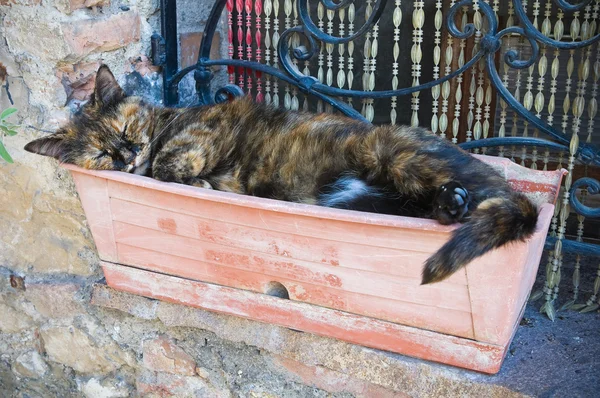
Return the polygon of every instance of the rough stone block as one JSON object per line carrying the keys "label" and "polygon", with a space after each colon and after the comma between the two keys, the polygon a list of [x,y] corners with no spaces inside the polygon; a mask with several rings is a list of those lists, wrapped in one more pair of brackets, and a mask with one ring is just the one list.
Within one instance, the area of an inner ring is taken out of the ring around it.
{"label": "rough stone block", "polygon": [[78,9],[86,8],[90,8],[95,6],[99,7],[110,6],[110,0],[68,0],[68,10],[72,12]]}
{"label": "rough stone block", "polygon": [[10,6],[15,5],[32,6],[36,6],[41,4],[41,0],[0,0],[0,6]]}
{"label": "rough stone block", "polygon": [[48,318],[71,318],[79,314],[85,313],[85,310],[81,303],[75,300],[75,295],[81,286],[74,284],[61,284],[49,283],[47,284],[28,284],[25,296],[34,306],[39,313]]}
{"label": "rough stone block", "polygon": [[95,305],[119,310],[130,314],[140,318],[149,320],[156,319],[156,310],[158,303],[158,301],[139,296],[132,295],[114,290],[102,284],[95,284],[92,292],[91,303]]}
{"label": "rough stone block", "polygon": [[92,341],[83,331],[73,327],[56,327],[42,330],[40,334],[43,341],[46,352],[51,360],[68,366],[81,373],[88,374],[105,374],[117,369],[128,362],[127,354],[120,349],[115,343],[105,345],[98,347]]}
{"label": "rough stone block", "polygon": [[13,366],[13,370],[19,375],[23,377],[34,378],[39,378],[43,376],[48,372],[49,368],[48,366],[40,354],[36,351],[29,351],[20,355],[16,360]]}
{"label": "rough stone block", "polygon": [[161,337],[153,340],[146,340],[143,345],[143,363],[146,368],[156,371],[191,376],[195,375],[196,364],[193,358],[182,349],[165,337]]}
{"label": "rough stone block", "polygon": [[7,333],[16,333],[34,326],[34,323],[31,317],[24,313],[6,304],[0,302],[0,331]]}
{"label": "rough stone block", "polygon": [[83,383],[80,384],[80,389],[86,398],[112,398],[131,397],[131,392],[129,386],[125,385],[122,383],[112,379],[99,380],[98,378],[92,378]]}
{"label": "rough stone block", "polygon": [[[201,32],[192,32],[190,33],[184,33],[180,34],[180,62],[181,68],[193,65],[197,62],[198,58],[200,45],[203,35]],[[217,31],[213,37],[210,55],[210,59],[220,59],[220,36]]]}
{"label": "rough stone block", "polygon": [[67,43],[73,55],[82,57],[94,52],[110,51],[127,46],[129,44],[140,40],[140,16],[135,11],[131,11],[111,16],[106,18],[98,19],[91,18],[71,23],[63,23],[62,28],[65,42]]}
{"label": "rough stone block", "polygon": [[175,396],[176,397],[192,397],[215,398],[227,398],[231,397],[231,393],[227,390],[220,390],[211,385],[205,380],[196,376],[185,376],[159,372],[143,371],[136,381],[136,386],[137,392],[140,396],[163,397]]}
{"label": "rough stone block", "polygon": [[275,355],[274,360],[275,365],[286,370],[301,383],[319,388],[332,393],[350,393],[357,396],[384,398],[406,398],[410,396],[400,392],[390,390],[364,380],[354,378],[346,374],[334,371],[321,366],[308,366],[288,358]]}

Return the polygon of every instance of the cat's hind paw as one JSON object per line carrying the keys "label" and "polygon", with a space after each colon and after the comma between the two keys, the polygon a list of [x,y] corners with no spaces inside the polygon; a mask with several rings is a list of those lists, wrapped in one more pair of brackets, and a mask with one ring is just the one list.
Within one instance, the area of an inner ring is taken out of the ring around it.
{"label": "cat's hind paw", "polygon": [[469,205],[469,196],[468,192],[459,182],[452,181],[439,187],[434,205],[435,207],[434,211],[439,222],[445,225],[460,222],[468,211]]}

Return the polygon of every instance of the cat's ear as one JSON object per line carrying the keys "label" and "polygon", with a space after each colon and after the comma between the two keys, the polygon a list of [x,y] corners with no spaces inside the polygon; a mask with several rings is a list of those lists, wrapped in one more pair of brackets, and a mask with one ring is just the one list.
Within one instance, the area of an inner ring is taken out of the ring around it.
{"label": "cat's ear", "polygon": [[101,65],[96,74],[95,86],[93,99],[93,103],[102,106],[117,102],[125,97],[125,93],[119,85],[117,81],[107,65]]}
{"label": "cat's ear", "polygon": [[67,144],[65,139],[65,135],[58,133],[50,136],[37,139],[26,144],[24,148],[26,151],[37,154],[53,157],[60,160],[62,156],[67,150]]}

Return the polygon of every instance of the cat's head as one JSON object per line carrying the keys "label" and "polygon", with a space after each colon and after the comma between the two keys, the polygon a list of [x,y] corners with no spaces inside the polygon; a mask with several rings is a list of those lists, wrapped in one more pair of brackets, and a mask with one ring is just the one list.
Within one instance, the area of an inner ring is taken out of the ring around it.
{"label": "cat's head", "polygon": [[95,88],[92,98],[68,123],[52,135],[29,142],[24,149],[30,152],[53,157],[62,162],[76,165],[87,169],[123,171],[138,174],[145,174],[150,161],[153,126],[152,119],[153,107],[137,97],[127,97],[108,67],[102,64],[96,75]]}

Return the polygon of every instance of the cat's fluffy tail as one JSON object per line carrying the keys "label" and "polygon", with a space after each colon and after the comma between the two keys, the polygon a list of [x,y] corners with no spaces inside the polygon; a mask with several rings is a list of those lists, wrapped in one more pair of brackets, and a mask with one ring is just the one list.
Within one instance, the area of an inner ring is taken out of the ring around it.
{"label": "cat's fluffy tail", "polygon": [[510,242],[523,240],[531,236],[535,231],[538,215],[537,207],[521,193],[511,193],[504,197],[500,197],[488,199],[479,204],[467,222],[453,232],[450,240],[426,261],[422,276],[422,284],[428,284],[443,280],[476,258],[491,250]]}

